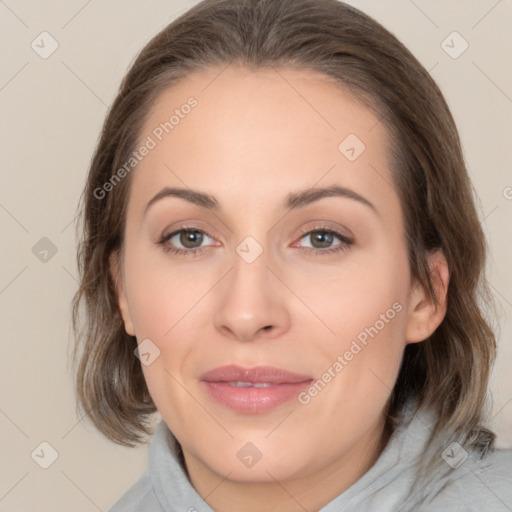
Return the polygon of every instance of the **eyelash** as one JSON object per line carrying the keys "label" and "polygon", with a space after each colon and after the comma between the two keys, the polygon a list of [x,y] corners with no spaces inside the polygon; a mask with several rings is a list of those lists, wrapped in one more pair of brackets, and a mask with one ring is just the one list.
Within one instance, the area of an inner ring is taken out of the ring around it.
{"label": "eyelash", "polygon": [[[301,231],[300,241],[304,236],[319,232],[333,235],[339,239],[340,243],[332,248],[324,249],[320,249],[304,247],[299,247],[298,250],[309,255],[314,254],[315,256],[324,255],[330,255],[344,251],[353,245],[353,241],[332,228],[324,226],[316,226],[312,229]],[[206,232],[198,228],[187,226],[182,226],[181,228],[168,234],[164,234],[157,243],[163,248],[164,252],[179,256],[187,256],[196,257],[200,255],[204,252],[204,248],[186,249],[181,249],[168,245],[167,242],[175,236],[183,232],[189,232],[200,233],[204,235],[209,236]]]}

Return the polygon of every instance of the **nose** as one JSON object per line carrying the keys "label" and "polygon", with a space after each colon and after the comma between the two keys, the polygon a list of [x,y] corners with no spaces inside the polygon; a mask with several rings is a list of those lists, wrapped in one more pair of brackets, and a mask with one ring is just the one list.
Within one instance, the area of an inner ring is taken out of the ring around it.
{"label": "nose", "polygon": [[249,341],[261,338],[274,338],[289,329],[290,317],[287,302],[286,288],[276,276],[276,270],[268,268],[269,264],[267,253],[265,251],[254,261],[249,263],[236,253],[233,259],[233,267],[218,290],[219,295],[214,316],[215,328],[220,331],[223,335],[239,341]]}

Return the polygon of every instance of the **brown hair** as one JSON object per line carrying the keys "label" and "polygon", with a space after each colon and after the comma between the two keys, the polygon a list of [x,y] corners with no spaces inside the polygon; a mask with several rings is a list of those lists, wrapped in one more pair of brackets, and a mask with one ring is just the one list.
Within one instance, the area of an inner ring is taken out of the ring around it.
{"label": "brown hair", "polygon": [[[411,274],[424,286],[432,298],[437,301],[427,260],[428,251],[441,247],[448,262],[450,277],[447,314],[438,329],[424,342],[407,345],[398,378],[390,398],[388,412],[389,424],[398,422],[404,403],[411,397],[418,398],[418,406],[431,405],[439,415],[433,434],[450,429],[480,448],[491,448],[495,435],[482,426],[487,386],[496,351],[494,334],[477,303],[493,304],[484,275],[486,244],[475,207],[474,191],[468,176],[455,123],[440,90],[423,66],[393,35],[366,14],[336,0],[203,0],[166,27],[143,48],[124,78],[108,114],[91,165],[79,208],[82,214],[77,255],[81,282],[73,301],[73,327],[77,336],[72,359],[76,369],[77,408],[81,408],[104,435],[120,445],[132,446],[143,441],[142,434],[150,435],[149,421],[156,408],[147,389],[139,360],[135,357],[136,339],[126,334],[117,304],[115,286],[109,271],[109,256],[122,248],[130,175],[116,184],[115,190],[99,200],[94,192],[108,182],[136,148],[142,126],[159,94],[196,70],[237,64],[252,68],[287,67],[320,72],[351,92],[377,113],[391,135],[393,181],[400,198],[405,221]],[[80,305],[85,306],[83,323],[80,318]]]}

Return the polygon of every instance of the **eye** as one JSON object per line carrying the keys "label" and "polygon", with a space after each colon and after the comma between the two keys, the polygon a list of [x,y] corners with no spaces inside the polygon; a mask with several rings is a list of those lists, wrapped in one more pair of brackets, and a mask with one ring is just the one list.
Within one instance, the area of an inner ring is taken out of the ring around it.
{"label": "eye", "polygon": [[336,253],[348,249],[354,242],[333,228],[323,227],[315,227],[314,229],[308,231],[302,236],[300,240],[310,240],[310,246],[299,246],[299,250],[310,254],[321,255]]}
{"label": "eye", "polygon": [[204,231],[197,228],[184,226],[168,234],[164,234],[157,244],[161,244],[165,252],[169,252],[178,255],[188,255],[197,256],[205,250],[201,245],[206,239],[212,239]]}
{"label": "eye", "polygon": [[[170,233],[164,234],[157,243],[162,246],[165,252],[180,256],[197,256],[203,253],[206,247],[202,245],[207,239],[213,240],[206,232],[198,228],[187,226],[182,227]],[[310,230],[304,231],[300,241],[309,239],[310,246],[299,245],[298,250],[309,255],[323,255],[337,253],[348,249],[354,242],[333,228],[320,226]]]}

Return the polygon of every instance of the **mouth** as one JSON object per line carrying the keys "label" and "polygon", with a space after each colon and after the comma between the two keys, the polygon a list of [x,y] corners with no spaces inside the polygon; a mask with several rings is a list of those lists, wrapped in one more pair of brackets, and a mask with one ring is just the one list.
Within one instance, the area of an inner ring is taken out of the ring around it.
{"label": "mouth", "polygon": [[206,389],[208,396],[223,406],[238,412],[248,414],[258,414],[267,412],[294,399],[302,391],[309,386],[313,380],[311,376],[294,373],[283,369],[266,366],[248,368],[232,365],[213,369],[203,374],[199,379]]}

